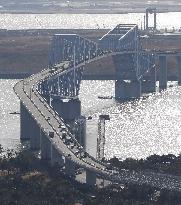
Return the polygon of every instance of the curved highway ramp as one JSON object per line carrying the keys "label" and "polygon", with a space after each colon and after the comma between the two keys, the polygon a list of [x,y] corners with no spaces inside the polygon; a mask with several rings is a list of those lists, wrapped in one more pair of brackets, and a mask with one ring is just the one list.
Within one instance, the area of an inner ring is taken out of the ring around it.
{"label": "curved highway ramp", "polygon": [[[82,73],[82,69],[85,68],[85,65],[97,60],[106,56],[114,55],[118,52],[119,54],[127,52],[133,54],[133,59],[136,55],[139,61],[138,55],[142,55],[148,62],[147,56],[149,55],[142,54],[133,48],[138,48],[137,41],[135,35],[137,32],[137,26],[134,25],[128,26],[119,25],[105,36],[103,37],[102,47],[111,49],[109,51],[101,50],[95,43],[73,35],[63,36],[55,36],[53,43],[53,52],[51,56],[51,62],[49,68],[18,82],[15,86],[14,90],[20,100],[21,124],[21,139],[29,139],[31,148],[35,150],[40,150],[41,155],[41,159],[49,161],[53,164],[58,163],[64,172],[68,175],[75,177],[76,169],[83,168],[86,172],[86,183],[89,185],[95,185],[97,177],[121,184],[127,183],[142,184],[146,184],[158,188],[164,188],[174,190],[181,191],[181,177],[167,175],[150,172],[136,172],[124,170],[119,172],[115,170],[111,170],[109,166],[94,158],[85,152],[84,148],[79,144],[71,130],[70,126],[66,122],[55,110],[50,104],[47,96],[52,95],[57,95],[62,98],[70,98],[75,102],[77,99]],[[138,61],[135,73],[138,79],[142,74],[149,70],[139,70]],[[114,36],[116,37],[116,41],[119,41],[119,44],[114,42]],[[120,46],[120,50],[116,49],[118,44]],[[130,38],[134,40],[130,44]],[[60,47],[62,50],[56,49]],[[65,55],[61,57],[62,53]]]}
{"label": "curved highway ramp", "polygon": [[[154,187],[159,188],[164,188],[174,190],[181,191],[181,178],[179,177],[149,172],[132,172],[124,170],[118,172],[115,170],[111,170],[107,169],[107,165],[100,162],[88,155],[74,138],[69,129],[55,111],[49,106],[47,102],[38,92],[36,88],[39,82],[48,77],[51,76],[50,69],[45,69],[45,70],[26,79],[20,81],[15,85],[14,90],[20,99],[21,105],[21,133],[24,137],[29,138],[32,148],[41,149],[41,158],[43,159],[50,160],[52,164],[57,162],[61,165],[65,166],[64,171],[69,175],[75,175],[75,167],[80,167],[86,169],[86,182],[91,185],[94,185],[96,182],[96,176],[105,179],[122,184],[126,183],[147,184]],[[65,144],[63,140],[61,128],[66,128],[66,134],[71,137],[72,142],[71,143],[75,145],[72,149]],[[54,133],[54,138],[51,137],[51,133]],[[56,72],[61,72],[61,66],[60,69]],[[62,158],[65,157],[65,160]]]}

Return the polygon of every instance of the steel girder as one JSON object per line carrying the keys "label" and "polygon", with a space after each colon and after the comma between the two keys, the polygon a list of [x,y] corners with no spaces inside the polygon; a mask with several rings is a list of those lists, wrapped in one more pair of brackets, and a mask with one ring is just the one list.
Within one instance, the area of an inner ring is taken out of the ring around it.
{"label": "steel girder", "polygon": [[139,70],[137,72],[137,76],[139,79],[143,77],[143,75],[151,69],[155,63],[155,55],[153,53],[147,52],[140,52],[139,55],[138,62],[138,66]]}
{"label": "steel girder", "polygon": [[39,85],[39,92],[44,95],[58,95],[62,97],[63,98],[73,98],[79,95],[80,83],[82,79],[84,67],[84,65],[81,66],[76,68],[73,68],[69,70],[71,71],[67,71],[62,74],[58,74],[48,78]]}
{"label": "steel girder", "polygon": [[126,25],[120,24],[103,36],[99,41],[99,47],[104,50],[108,50],[114,52],[129,51],[133,51],[138,49],[139,41],[139,37],[138,26],[134,24],[132,25]]}
{"label": "steel girder", "polygon": [[139,79],[151,68],[154,62],[152,54],[143,51],[139,40],[140,38],[138,30],[138,26],[134,24],[118,24],[115,28],[111,30],[99,40],[99,43],[94,42],[85,38],[79,36],[75,34],[56,34],[54,35],[51,43],[49,61],[49,68],[53,70],[56,66],[56,68],[61,66],[58,66],[63,62],[68,62],[67,67],[57,74],[53,74],[47,79],[41,83],[38,87],[39,92],[46,95],[53,94],[58,95],[63,97],[61,98],[70,97],[74,97],[78,96],[85,62],[105,54],[109,52],[115,52],[119,53],[126,52],[131,52],[134,63],[136,78]]}
{"label": "steel girder", "polygon": [[70,61],[72,66],[75,66],[83,62],[91,59],[96,57],[98,53],[96,53],[98,45],[94,42],[90,40],[83,38],[75,34],[55,34],[53,37],[51,45],[50,52],[49,66],[51,67],[64,61]]}

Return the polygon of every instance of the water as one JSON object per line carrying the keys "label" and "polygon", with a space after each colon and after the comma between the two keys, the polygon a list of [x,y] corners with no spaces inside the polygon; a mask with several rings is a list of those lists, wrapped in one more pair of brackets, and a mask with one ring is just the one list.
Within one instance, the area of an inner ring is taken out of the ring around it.
{"label": "water", "polygon": [[[148,98],[137,101],[130,103],[121,104],[117,104],[105,111],[110,114],[111,120],[107,125],[106,137],[107,141],[105,149],[106,157],[110,158],[114,155],[123,159],[127,157],[140,158],[144,158],[152,154],[157,154],[161,155],[170,153],[177,154],[181,152],[181,111],[180,102],[181,104],[181,96],[180,98],[181,90],[179,87],[174,87],[164,92],[155,94],[148,97]],[[110,148],[114,147],[114,149]]]}
{"label": "water", "polygon": [[9,148],[10,149],[14,149],[18,151],[22,146],[20,143],[20,124],[19,119],[20,121],[19,115],[12,115],[9,113],[16,111],[20,112],[19,111],[19,99],[18,99],[13,91],[13,87],[17,80],[0,80],[0,143],[5,149]]}
{"label": "water", "polygon": [[[98,96],[110,96],[114,95],[114,81],[83,81],[81,84],[80,97],[82,104],[82,113],[87,116],[91,115],[95,120],[101,114],[109,114],[111,119],[112,120],[106,122],[106,135],[105,156],[109,158],[116,156],[122,159],[129,157],[138,158],[144,158],[152,154],[166,154],[170,153],[178,155],[181,151],[181,87],[178,87],[175,82],[173,86],[160,93],[151,94],[146,97],[142,97],[140,100],[124,103],[119,103],[112,99],[106,100],[102,99],[98,99]],[[13,86],[18,80],[0,80],[0,110],[1,108],[0,117],[0,143],[6,148],[12,148],[16,150],[22,149],[23,145],[21,145],[19,137],[20,134],[19,115],[11,115],[10,112],[19,111],[19,100],[13,92]]]}
{"label": "water", "polygon": [[[141,21],[143,25],[144,13],[129,13],[127,14],[0,14],[0,29],[8,29],[12,30],[21,29],[52,29],[63,28],[65,29],[80,28],[84,29],[89,28],[112,28],[120,23],[135,23],[141,26]],[[181,28],[181,22],[177,20],[181,18],[181,12],[170,12],[168,13],[161,13],[157,15],[157,24],[158,28]]]}
{"label": "water", "polygon": [[[145,158],[150,155],[155,154],[161,155],[170,153],[178,155],[181,151],[181,87],[178,87],[176,82],[165,91],[154,93],[135,101],[124,103],[119,103],[112,99],[110,100],[102,100],[97,98],[98,95],[113,95],[114,91],[114,81],[94,81],[93,84],[89,81],[83,81],[80,97],[83,103],[83,111],[87,116],[91,114],[95,119],[101,114],[109,114],[111,119],[112,120],[106,122],[106,133],[105,156],[106,158],[110,158],[116,156],[122,159],[129,157],[140,159],[141,158]],[[86,97],[84,100],[84,93],[84,92]]]}
{"label": "water", "polygon": [[[110,122],[106,122],[106,137],[105,156],[108,158],[115,156],[124,159],[127,157],[140,158],[144,158],[152,154],[166,154],[170,153],[177,154],[181,153],[181,110],[180,106],[181,102],[181,88],[176,86],[172,87],[161,93],[152,94],[147,98],[143,98],[137,101],[121,104],[114,101],[113,99],[109,100],[105,100],[97,99],[98,95],[114,95],[114,85],[113,81],[86,81],[81,84],[80,98],[82,102],[82,113],[86,115],[91,115],[96,118],[101,114],[109,114],[111,118]],[[112,28],[119,23],[138,23],[140,26],[144,14],[134,13],[132,14],[45,14],[0,14],[0,29],[35,29],[39,28],[43,29],[52,28]],[[19,111],[19,101],[12,89],[17,80],[0,80],[0,143],[6,148],[13,148],[19,151],[24,146],[20,144],[19,135],[19,115],[10,115],[9,112]],[[181,13],[177,12],[175,13],[166,13],[158,14],[158,28],[173,28],[171,27],[180,28],[181,23],[177,20],[181,18]]]}

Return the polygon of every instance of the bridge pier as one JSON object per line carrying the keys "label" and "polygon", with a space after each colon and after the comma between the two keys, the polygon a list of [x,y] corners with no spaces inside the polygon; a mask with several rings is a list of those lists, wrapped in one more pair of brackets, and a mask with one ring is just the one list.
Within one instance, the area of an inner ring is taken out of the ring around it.
{"label": "bridge pier", "polygon": [[70,159],[66,157],[65,160],[65,173],[70,176],[73,176],[74,178],[75,174],[75,166],[74,162]]}
{"label": "bridge pier", "polygon": [[40,128],[35,119],[31,116],[31,121],[29,125],[30,127],[30,131],[29,129],[30,133],[30,146],[31,150],[40,150]]}
{"label": "bridge pier", "polygon": [[57,150],[54,146],[52,146],[52,150],[50,151],[52,151],[51,156],[51,163],[52,165],[57,164],[62,167],[63,165],[64,167],[64,161],[62,157],[62,154],[59,152]]}
{"label": "bridge pier", "polygon": [[129,100],[139,98],[141,97],[141,82],[137,80],[131,80],[127,81],[121,80],[116,80],[115,83],[115,99],[118,100],[124,100],[122,101]]}
{"label": "bridge pier", "polygon": [[80,117],[81,113],[81,103],[79,99],[63,99],[58,96],[53,96],[51,100],[51,105],[58,114],[67,122],[69,122],[76,119],[76,118]]}
{"label": "bridge pier", "polygon": [[30,139],[30,135],[29,131],[31,130],[31,125],[30,127],[31,121],[31,114],[30,114],[25,106],[21,100],[20,103],[20,139],[23,140],[28,140]]}
{"label": "bridge pier", "polygon": [[42,130],[41,131],[41,159],[44,160],[51,160],[51,153],[52,147],[51,142]]}
{"label": "bridge pier", "polygon": [[177,67],[178,79],[178,85],[181,85],[181,56],[176,56],[177,63]]}
{"label": "bridge pier", "polygon": [[64,121],[70,125],[70,127],[75,129],[76,138],[81,145],[84,146],[84,141],[86,130],[85,132],[86,122],[86,118],[82,116],[81,115],[81,101],[78,99],[63,99],[58,96],[53,96],[51,100],[51,105],[58,114],[62,117]]}
{"label": "bridge pier", "polygon": [[82,116],[79,117],[79,118],[75,120],[75,123],[73,123],[73,127],[75,135],[75,137],[79,143],[80,144],[84,147],[85,147],[86,130],[86,117]]}
{"label": "bridge pier", "polygon": [[167,88],[167,57],[165,54],[164,56],[162,55],[160,56],[159,57],[159,89],[162,90]]}
{"label": "bridge pier", "polygon": [[157,69],[153,68],[149,71],[151,72],[147,75],[149,76],[145,76],[142,81],[141,84],[141,89],[142,93],[151,93],[156,92],[156,70]]}
{"label": "bridge pier", "polygon": [[86,184],[90,186],[95,186],[96,184],[96,174],[93,172],[87,169],[86,172]]}

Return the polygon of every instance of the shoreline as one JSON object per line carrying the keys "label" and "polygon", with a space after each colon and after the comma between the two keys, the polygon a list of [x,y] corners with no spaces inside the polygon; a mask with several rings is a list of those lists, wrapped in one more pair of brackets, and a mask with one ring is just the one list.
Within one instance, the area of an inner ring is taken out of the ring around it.
{"label": "shoreline", "polygon": [[[22,30],[0,30],[0,69],[0,79],[21,79],[27,77],[32,74],[36,73],[40,71],[44,68],[48,67],[48,55],[50,43],[53,34],[58,33],[73,33],[77,34],[94,41],[97,42],[103,35],[109,31],[108,29],[26,29]],[[176,50],[181,47],[181,35],[174,35],[162,36],[156,35],[154,36],[150,36],[149,41],[147,38],[143,40],[143,46],[152,50],[164,50],[166,49],[172,51]],[[84,79],[87,80],[93,80],[95,79],[106,80],[104,79],[111,80],[114,76],[111,74],[114,73],[114,68],[108,72],[105,67],[105,74],[103,74],[103,70],[100,70],[101,75],[97,75],[97,71],[95,69],[90,72],[85,72]],[[170,59],[168,69],[168,78],[171,80],[176,77],[176,63],[174,59]]]}
{"label": "shoreline", "polygon": [[[33,12],[29,11],[0,11],[0,14],[102,14],[100,15],[105,14],[105,15],[108,14],[132,14],[134,13],[139,14],[137,13],[144,14],[145,12],[145,10],[135,11],[137,10],[132,11],[132,10],[125,11],[115,12],[111,10],[107,10],[107,12],[99,12],[101,11],[97,12],[91,11],[87,12],[81,11],[82,12],[78,11],[77,12],[75,11],[66,11],[56,12],[52,11],[52,12],[49,11],[45,12],[47,11],[42,12],[44,11],[38,12],[40,11],[35,12],[37,11],[31,11]],[[167,11],[163,10],[159,10],[158,9],[157,14],[162,13],[179,13],[181,12],[181,8],[177,10],[169,10]]]}

